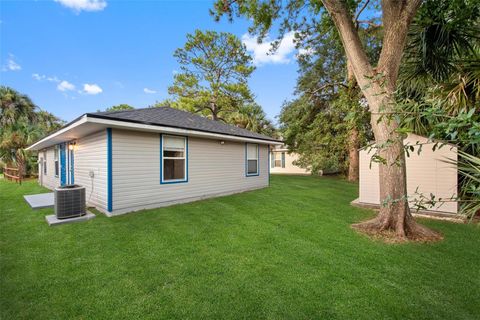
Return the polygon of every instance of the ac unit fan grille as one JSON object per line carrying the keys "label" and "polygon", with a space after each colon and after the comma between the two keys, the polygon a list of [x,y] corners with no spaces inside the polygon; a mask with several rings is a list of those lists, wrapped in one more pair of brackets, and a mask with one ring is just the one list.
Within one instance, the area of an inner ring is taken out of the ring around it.
{"label": "ac unit fan grille", "polygon": [[55,213],[58,219],[62,219],[81,216],[86,213],[85,188],[80,186],[75,185],[71,186],[59,187],[55,189]]}

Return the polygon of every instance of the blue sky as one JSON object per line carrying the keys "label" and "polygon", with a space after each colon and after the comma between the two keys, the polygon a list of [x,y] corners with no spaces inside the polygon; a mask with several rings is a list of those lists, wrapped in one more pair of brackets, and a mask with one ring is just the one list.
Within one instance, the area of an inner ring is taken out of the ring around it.
{"label": "blue sky", "polygon": [[68,121],[83,113],[104,109],[115,104],[126,103],[136,107],[145,107],[168,97],[167,90],[178,67],[172,54],[176,48],[183,46],[186,34],[198,29],[231,32],[242,38],[254,58],[257,68],[249,83],[258,100],[272,121],[279,112],[283,101],[292,97],[297,75],[296,51],[289,35],[283,42],[278,53],[267,57],[268,43],[258,44],[247,33],[248,21],[236,19],[233,24],[225,20],[218,23],[214,22],[207,10],[212,6],[212,1],[137,1],[93,0],[55,0],[49,1],[0,1],[0,82],[30,96],[38,106]]}

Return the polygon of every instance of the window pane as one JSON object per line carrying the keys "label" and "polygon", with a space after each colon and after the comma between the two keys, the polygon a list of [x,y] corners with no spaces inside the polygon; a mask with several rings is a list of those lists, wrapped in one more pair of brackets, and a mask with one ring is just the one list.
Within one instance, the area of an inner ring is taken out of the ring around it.
{"label": "window pane", "polygon": [[248,160],[248,168],[247,173],[250,174],[256,174],[257,172],[257,160]]}
{"label": "window pane", "polygon": [[281,160],[275,160],[275,167],[281,167],[282,165]]}
{"label": "window pane", "polygon": [[182,151],[174,151],[164,150],[164,157],[184,157],[184,152]]}
{"label": "window pane", "polygon": [[254,144],[247,144],[247,159],[257,159],[258,157],[258,153],[257,151],[258,145]]}
{"label": "window pane", "polygon": [[55,176],[58,176],[59,174],[59,164],[58,160],[55,160]]}
{"label": "window pane", "polygon": [[164,180],[184,180],[185,178],[185,160],[183,159],[164,159],[164,165],[163,170]]}
{"label": "window pane", "polygon": [[185,147],[185,139],[184,137],[164,136],[163,139],[163,145],[164,150],[183,151]]}

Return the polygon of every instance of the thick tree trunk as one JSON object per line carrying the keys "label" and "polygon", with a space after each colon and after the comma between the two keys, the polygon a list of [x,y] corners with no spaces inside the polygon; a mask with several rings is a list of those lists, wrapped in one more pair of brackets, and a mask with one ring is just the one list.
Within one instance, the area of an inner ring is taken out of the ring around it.
{"label": "thick tree trunk", "polygon": [[[354,122],[350,130],[349,134],[348,149],[349,159],[348,180],[354,182],[359,180],[359,152],[360,144],[359,133],[356,122]],[[355,77],[351,64],[347,59],[347,81],[349,100],[355,95],[354,92],[357,88]]]}
{"label": "thick tree trunk", "polygon": [[352,226],[370,234],[389,234],[394,233],[395,237],[401,239],[405,238],[426,240],[439,239],[440,235],[416,223],[410,213],[407,196],[405,158],[402,138],[397,132],[398,124],[395,119],[389,116],[395,111],[393,94],[395,90],[398,72],[408,29],[421,0],[382,0],[384,37],[381,53],[377,68],[373,68],[368,59],[349,11],[346,6],[344,1],[334,0],[322,0],[326,8],[329,12],[338,30],[349,61],[358,84],[367,100],[372,114],[371,123],[375,138],[378,154],[385,162],[379,164],[380,172],[380,196],[381,206],[379,215],[372,220]]}
{"label": "thick tree trunk", "polygon": [[354,182],[359,180],[359,150],[360,145],[359,140],[359,133],[357,128],[351,128],[349,136],[349,141],[348,145],[349,149],[349,161],[348,180]]}
{"label": "thick tree trunk", "polygon": [[371,123],[374,130],[376,143],[378,147],[377,154],[386,162],[379,165],[380,197],[381,201],[379,215],[373,219],[368,221],[353,225],[353,227],[357,229],[373,235],[380,234],[388,235],[393,232],[393,235],[398,239],[425,240],[434,240],[441,239],[441,236],[437,233],[416,223],[410,212],[408,201],[406,183],[405,156],[403,145],[403,138],[396,130],[399,124],[385,116],[379,119],[379,115],[372,115]]}

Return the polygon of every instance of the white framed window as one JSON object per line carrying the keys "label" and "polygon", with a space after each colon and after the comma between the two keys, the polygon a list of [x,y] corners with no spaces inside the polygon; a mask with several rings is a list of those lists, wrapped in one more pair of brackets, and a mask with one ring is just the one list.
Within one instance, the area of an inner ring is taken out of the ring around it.
{"label": "white framed window", "polygon": [[188,182],[188,137],[168,135],[161,135],[161,183],[171,183]]}
{"label": "white framed window", "polygon": [[254,176],[259,175],[259,145],[257,144],[247,143],[246,146],[246,176]]}
{"label": "white framed window", "polygon": [[46,175],[47,175],[47,153],[45,150],[43,153],[43,174]]}
{"label": "white framed window", "polygon": [[274,167],[281,167],[281,156],[280,158],[281,154],[278,152],[274,152]]}
{"label": "white framed window", "polygon": [[272,155],[272,168],[285,168],[285,152],[273,152]]}
{"label": "white framed window", "polygon": [[55,177],[58,177],[59,175],[59,147],[57,146],[55,146],[54,151],[54,163]]}

